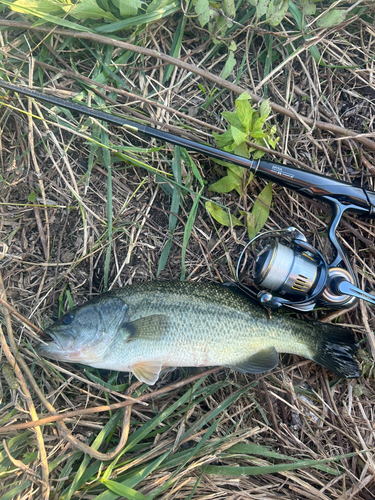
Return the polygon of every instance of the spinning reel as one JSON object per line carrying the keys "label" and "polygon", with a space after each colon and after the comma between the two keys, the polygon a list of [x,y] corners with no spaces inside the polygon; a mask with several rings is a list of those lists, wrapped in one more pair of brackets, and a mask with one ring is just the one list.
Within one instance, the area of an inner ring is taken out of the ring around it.
{"label": "spinning reel", "polygon": [[[375,305],[375,297],[357,288],[354,274],[338,241],[334,232],[330,231],[331,240],[337,251],[337,258],[329,265],[320,252],[307,242],[306,237],[293,226],[285,229],[265,232],[252,239],[245,247],[241,254],[237,265],[236,274],[237,283],[260,302],[265,307],[272,309],[278,309],[284,306],[298,310],[305,311],[311,310],[317,305],[338,309],[348,308],[355,304],[359,298],[363,299]],[[268,240],[255,257],[252,268],[252,276],[254,284],[262,290],[257,293],[240,282],[239,275],[241,263],[247,249],[250,245],[263,240]]]}

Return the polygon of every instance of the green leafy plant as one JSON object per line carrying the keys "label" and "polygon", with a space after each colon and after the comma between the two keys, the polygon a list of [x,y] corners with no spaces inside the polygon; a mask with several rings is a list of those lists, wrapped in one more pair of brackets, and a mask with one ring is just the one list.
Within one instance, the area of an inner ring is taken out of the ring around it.
{"label": "green leafy plant", "polygon": [[271,204],[272,200],[272,184],[268,183],[258,196],[253,205],[251,212],[239,212],[246,217],[248,233],[249,240],[253,239],[259,232],[265,224],[268,218]]}
{"label": "green leafy plant", "polygon": [[[175,0],[147,0],[143,1],[139,0],[16,0],[12,2],[11,0],[1,0],[0,3],[9,6],[13,11],[34,16],[53,23],[62,25],[66,27],[77,29],[80,25],[73,23],[65,18],[68,16],[76,21],[84,21],[89,20],[94,21],[103,20],[107,23],[112,23],[106,27],[114,25],[112,31],[117,31],[135,25],[140,25],[148,23],[169,15],[178,10],[180,6]],[[107,30],[101,26],[101,31],[105,32]]]}
{"label": "green leafy plant", "polygon": [[271,110],[271,108],[268,100],[263,101],[260,107],[259,111],[251,106],[251,98],[249,94],[245,92],[238,97],[235,102],[236,110],[233,112],[226,111],[221,114],[230,124],[226,132],[220,134],[213,132],[213,136],[218,146],[222,149],[249,158],[251,154],[255,160],[262,157],[265,153],[253,146],[249,146],[248,143],[250,141],[257,145],[265,147],[270,146],[274,149],[278,141],[278,137],[275,137],[276,130],[275,126],[269,127],[266,122]]}
{"label": "green leafy plant", "polygon": [[[251,156],[255,159],[259,159],[266,153],[249,144],[249,141],[256,145],[275,147],[279,139],[276,135],[276,126],[269,127],[266,122],[271,110],[268,100],[262,102],[259,111],[251,106],[251,98],[245,91],[236,101],[236,112],[223,112],[222,116],[229,122],[229,128],[222,134],[212,133],[220,149],[249,158]],[[209,190],[219,193],[228,193],[234,190],[241,196],[245,196],[248,186],[252,179],[252,174],[245,169],[229,163],[217,161],[227,168],[227,175],[209,187]],[[261,230],[268,218],[272,197],[272,187],[269,182],[259,195],[250,212],[240,212],[245,216],[250,240]],[[223,210],[213,202],[208,201],[205,206],[211,216],[221,224],[227,226],[243,225],[240,221],[228,212]]]}
{"label": "green leafy plant", "polygon": [[238,219],[232,215],[229,211],[225,211],[218,206],[217,204],[210,201],[205,202],[205,207],[215,220],[216,220],[221,224],[225,226],[243,226],[243,223]]}
{"label": "green leafy plant", "polygon": [[205,111],[210,105],[213,100],[214,96],[219,89],[218,88],[214,88],[211,92],[206,91],[205,87],[201,84],[199,82],[198,87],[200,91],[205,95],[206,99],[205,103],[202,105],[201,106]]}
{"label": "green leafy plant", "polygon": [[[337,26],[345,20],[349,12],[353,15],[361,15],[365,12],[365,8],[361,7],[351,8],[336,8],[340,2],[322,2],[318,0],[247,0],[249,4],[255,8],[256,22],[263,26],[266,24],[276,27],[283,22],[293,25],[293,29],[299,31],[301,35],[297,45],[312,38],[312,32],[317,29],[331,28]],[[324,59],[319,50],[318,45],[313,44],[309,44],[309,50],[314,59],[317,64],[326,66]],[[296,50],[288,43],[286,47],[291,56]],[[265,75],[266,77],[271,68],[266,68]],[[266,39],[272,40],[271,35],[267,35]],[[271,51],[272,43],[269,48]],[[309,17],[308,21],[305,17]]]}
{"label": "green leafy plant", "polygon": [[[248,0],[249,3],[256,8],[256,16],[258,20],[262,20],[271,25],[276,26],[280,24],[288,11],[291,12],[293,7],[298,9],[303,16],[315,16],[317,8],[315,4],[320,2],[320,0],[295,0],[295,4],[294,4],[288,0]],[[321,28],[336,26],[345,20],[347,12],[346,10],[334,8],[334,5],[329,5],[325,12],[325,14],[317,19],[316,25]]]}
{"label": "green leafy plant", "polygon": [[273,26],[277,26],[281,22],[285,15],[288,9],[289,5],[289,0],[247,0],[252,6],[256,7],[256,15],[259,20],[264,17],[266,21]]}
{"label": "green leafy plant", "polygon": [[[236,6],[234,0],[222,0],[221,2],[213,0],[193,0],[192,4],[198,19],[199,23],[202,28],[206,26],[210,34],[213,34],[212,43],[218,47],[222,44],[233,26],[233,21],[236,15]],[[237,49],[235,42],[228,43],[224,42],[228,49],[228,56],[220,76],[224,79],[228,78],[237,63],[235,57],[235,53]]]}
{"label": "green leafy plant", "polygon": [[40,195],[40,188],[39,190],[38,188],[32,191],[31,191],[27,198],[30,203],[33,203],[37,201],[37,199]]}
{"label": "green leafy plant", "polygon": [[223,2],[206,0],[193,0],[193,4],[200,24],[203,27],[208,24],[208,29],[210,33],[221,34],[222,31],[232,27],[233,23],[230,19],[235,17],[236,13],[236,9],[234,0],[223,0]]}

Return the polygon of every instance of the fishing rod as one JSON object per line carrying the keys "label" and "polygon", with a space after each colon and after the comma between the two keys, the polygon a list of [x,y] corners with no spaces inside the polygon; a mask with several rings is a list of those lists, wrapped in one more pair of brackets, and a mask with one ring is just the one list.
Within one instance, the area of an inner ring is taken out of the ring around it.
{"label": "fishing rod", "polygon": [[[239,259],[236,275],[239,283],[239,272],[242,259],[249,245],[262,240],[271,239],[255,258],[252,274],[255,285],[265,289],[257,293],[250,289],[250,293],[257,298],[263,306],[275,309],[285,306],[303,311],[312,310],[316,304],[338,308],[349,308],[360,298],[375,305],[375,297],[358,288],[356,278],[349,261],[336,236],[336,229],[345,211],[358,213],[370,218],[375,218],[375,192],[335,179],[299,169],[292,166],[261,160],[252,160],[133,121],[57,97],[12,84],[0,79],[0,87],[97,119],[191,150],[207,156],[230,162],[250,170],[253,174],[292,190],[305,197],[322,201],[330,206],[332,213],[328,235],[336,253],[332,262],[328,263],[318,250],[308,243],[304,235],[295,228],[288,228],[276,231],[268,231],[257,236],[247,244]],[[280,238],[285,244],[280,243]]]}

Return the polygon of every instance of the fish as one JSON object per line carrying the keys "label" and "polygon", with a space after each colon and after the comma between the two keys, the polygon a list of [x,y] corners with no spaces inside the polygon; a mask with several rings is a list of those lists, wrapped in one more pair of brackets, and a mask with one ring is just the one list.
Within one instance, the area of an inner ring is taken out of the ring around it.
{"label": "fish", "polygon": [[132,372],[138,380],[153,386],[164,371],[178,367],[199,367],[222,366],[244,373],[255,374],[274,369],[279,363],[279,353],[291,353],[310,359],[343,378],[354,378],[359,376],[359,366],[354,356],[358,348],[351,330],[333,324],[298,319],[278,312],[269,312],[241,292],[238,287],[207,283],[154,281],[126,286],[100,295],[63,315],[61,319],[46,328],[45,332],[52,340],[46,344],[40,344],[36,351],[42,356],[71,363],[78,363],[101,369]]}

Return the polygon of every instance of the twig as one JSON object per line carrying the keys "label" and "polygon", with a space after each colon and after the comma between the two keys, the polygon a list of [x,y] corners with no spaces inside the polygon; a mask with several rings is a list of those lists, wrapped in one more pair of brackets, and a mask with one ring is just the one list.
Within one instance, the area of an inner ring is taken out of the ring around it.
{"label": "twig", "polygon": [[0,303],[4,306],[9,310],[11,314],[21,321],[23,323],[27,325],[41,335],[45,335],[43,331],[18,312],[5,300],[0,296]]}
{"label": "twig", "polygon": [[20,469],[28,475],[36,477],[37,481],[39,480],[38,474],[34,471],[28,467],[20,460],[14,458],[11,454],[8,448],[7,443],[5,439],[3,439],[3,445],[7,455],[12,464]]}
{"label": "twig", "polygon": [[[3,308],[5,321],[7,329],[8,336],[13,354],[10,350],[5,338],[2,328],[0,323],[0,343],[4,353],[9,363],[12,367],[25,398],[33,422],[38,420],[38,416],[27,384],[26,383],[22,372],[18,365],[20,364],[20,357],[14,340],[9,312],[6,308]],[[40,464],[42,472],[41,477],[42,475],[42,495],[45,500],[49,500],[49,474],[47,456],[42,433],[39,426],[36,426],[36,435],[40,456]],[[1,272],[0,274],[0,294],[6,298]],[[17,356],[17,363],[15,357],[15,356]]]}
{"label": "twig", "polygon": [[49,360],[48,364],[57,370],[68,375],[69,376],[78,380],[89,386],[93,387],[101,391],[107,392],[107,393],[122,399],[128,400],[134,403],[140,404],[144,406],[148,406],[148,404],[140,401],[139,398],[135,399],[124,394],[110,389],[98,383],[95,383],[78,375],[79,374],[75,373],[63,368],[62,366],[56,365]]}
{"label": "twig", "polygon": [[[222,134],[223,129],[202,121],[158,102],[121,89],[98,82],[73,71],[64,70],[40,61],[35,60],[34,63],[47,69],[57,72],[62,75],[69,77],[73,77],[90,85],[92,90],[96,92],[99,96],[117,106],[119,105],[135,116],[144,120],[146,116],[136,112],[127,105],[118,102],[110,98],[95,88],[100,87],[110,93],[116,93],[133,99],[136,101],[144,102],[153,106],[158,107],[203,127],[208,128]],[[315,171],[304,163],[281,152],[262,146],[248,140],[248,146],[277,156],[308,170]],[[168,124],[149,119],[150,122],[166,128],[183,135],[190,139],[197,140],[195,136]],[[26,60],[26,56],[25,58],[21,60]],[[48,87],[46,90],[48,93]]]}
{"label": "twig", "polygon": [[[28,387],[24,381],[23,376],[10,351],[6,343],[2,330],[0,325],[0,340],[9,362],[14,368],[16,375],[20,377],[19,381],[22,389],[27,398],[31,414],[35,421],[38,419]],[[61,434],[75,447],[95,458],[103,461],[107,460],[107,454],[100,453],[73,436],[70,431],[63,422],[58,422],[58,426]],[[21,366],[29,381],[32,387],[47,410],[54,415],[58,415],[58,413],[45,397],[36,382],[29,368],[18,351],[17,363]],[[43,474],[43,479],[48,485],[48,465],[43,441],[40,429],[36,427],[39,446],[41,453],[41,462]],[[6,319],[9,339],[13,352],[17,352],[17,347],[12,332],[10,318],[8,311],[4,308],[4,314]],[[0,293],[5,295],[5,291],[0,273]],[[48,499],[49,490],[47,491],[44,498]],[[39,435],[41,440],[39,444]]]}
{"label": "twig", "polygon": [[[88,39],[103,44],[110,45],[166,61],[168,63],[179,67],[202,77],[212,82],[237,94],[242,94],[246,90],[254,102],[260,102],[262,98],[239,86],[198,67],[154,50],[138,46],[132,44],[93,33],[61,29],[53,29],[54,33],[64,36],[81,39]],[[293,110],[289,110],[275,103],[270,102],[270,106],[275,113],[279,113],[301,122],[310,126],[329,131],[337,135],[341,138],[346,139],[355,137],[357,141],[363,144],[372,151],[375,151],[375,142],[363,135],[336,125],[302,116]],[[34,26],[30,23],[20,22],[1,19],[0,26],[5,26],[14,28],[29,29],[50,33],[51,28],[43,26]]]}
{"label": "twig", "polygon": [[[56,422],[75,417],[79,417],[85,415],[112,411],[126,407],[130,407],[134,404],[144,402],[171,391],[173,391],[185,385],[187,385],[201,378],[220,371],[222,367],[218,367],[200,373],[178,382],[169,385],[161,389],[140,396],[136,399],[130,398],[123,402],[78,410],[69,411],[42,418],[36,421],[29,421],[0,428],[0,433],[6,433],[23,429],[27,429]],[[135,389],[133,387],[132,393]],[[106,460],[110,460],[107,457]]]}

